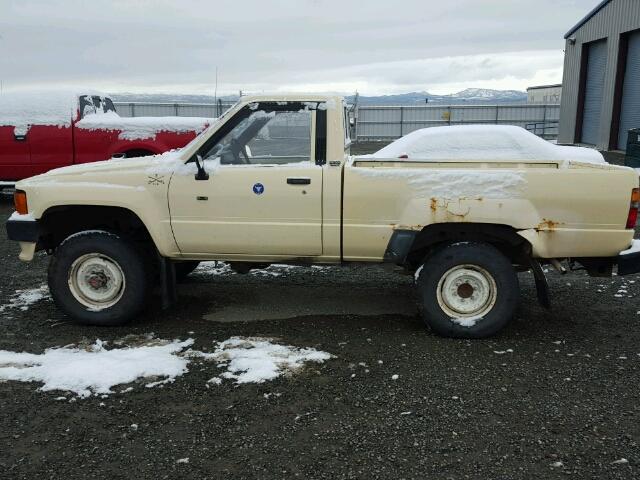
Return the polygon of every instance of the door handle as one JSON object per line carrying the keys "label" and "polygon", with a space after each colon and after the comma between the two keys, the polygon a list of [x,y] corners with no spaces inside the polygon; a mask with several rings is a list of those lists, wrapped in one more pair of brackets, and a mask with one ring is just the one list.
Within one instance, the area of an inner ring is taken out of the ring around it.
{"label": "door handle", "polygon": [[26,141],[26,134],[14,134],[14,139],[17,141]]}
{"label": "door handle", "polygon": [[294,185],[308,185],[312,182],[310,178],[294,178],[290,177],[288,178],[287,179],[287,184]]}

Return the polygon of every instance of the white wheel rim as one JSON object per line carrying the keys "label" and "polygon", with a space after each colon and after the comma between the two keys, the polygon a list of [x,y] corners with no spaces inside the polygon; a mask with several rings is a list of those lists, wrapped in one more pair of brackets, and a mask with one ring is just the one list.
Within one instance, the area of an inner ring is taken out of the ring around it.
{"label": "white wheel rim", "polygon": [[83,255],[74,261],[69,270],[68,283],[71,292],[75,299],[90,310],[97,311],[103,310],[112,306],[120,300],[125,290],[125,278],[122,269],[118,263],[106,255],[95,253]]}
{"label": "white wheel rim", "polygon": [[495,280],[489,272],[476,265],[465,264],[454,267],[443,274],[437,286],[437,298],[440,308],[453,319],[480,319],[494,307],[497,295],[497,288]]}

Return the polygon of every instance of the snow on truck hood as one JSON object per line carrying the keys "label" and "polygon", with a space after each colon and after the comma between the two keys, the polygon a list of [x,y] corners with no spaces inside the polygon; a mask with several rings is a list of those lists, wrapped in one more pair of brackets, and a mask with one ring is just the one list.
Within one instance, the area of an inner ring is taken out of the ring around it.
{"label": "snow on truck hood", "polygon": [[555,145],[535,135],[520,127],[491,125],[469,125],[465,126],[452,126],[434,127],[417,130],[406,135],[371,155],[365,157],[386,159],[403,157],[410,159],[456,160],[486,160],[521,161],[525,160],[574,161],[593,163],[606,163],[603,156],[596,150],[588,148]]}
{"label": "snow on truck hood", "polygon": [[154,138],[158,132],[170,132],[181,133],[194,132],[198,135],[216,120],[214,118],[192,117],[122,117],[113,111],[105,113],[89,115],[75,124],[77,128],[89,130],[115,130],[120,131],[119,139],[128,140],[143,139]]}

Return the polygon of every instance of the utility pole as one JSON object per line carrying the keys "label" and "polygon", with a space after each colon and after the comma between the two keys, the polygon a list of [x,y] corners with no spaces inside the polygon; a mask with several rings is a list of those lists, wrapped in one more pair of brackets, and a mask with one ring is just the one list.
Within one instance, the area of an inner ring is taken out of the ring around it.
{"label": "utility pole", "polygon": [[214,97],[214,104],[217,104],[217,98],[218,80],[218,68],[216,65],[215,74],[215,78]]}

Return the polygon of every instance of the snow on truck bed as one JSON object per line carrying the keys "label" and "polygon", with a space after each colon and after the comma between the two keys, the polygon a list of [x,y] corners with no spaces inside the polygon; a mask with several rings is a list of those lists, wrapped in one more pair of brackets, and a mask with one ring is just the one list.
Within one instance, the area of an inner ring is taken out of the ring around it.
{"label": "snow on truck bed", "polygon": [[455,160],[545,160],[552,161],[569,160],[593,163],[606,163],[603,157],[598,151],[588,148],[555,145],[535,135],[520,127],[492,125],[468,125],[466,126],[449,126],[420,129],[406,135],[371,155],[364,157],[385,159],[398,158],[406,155],[410,159]]}

